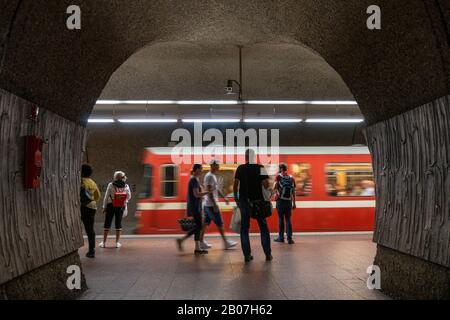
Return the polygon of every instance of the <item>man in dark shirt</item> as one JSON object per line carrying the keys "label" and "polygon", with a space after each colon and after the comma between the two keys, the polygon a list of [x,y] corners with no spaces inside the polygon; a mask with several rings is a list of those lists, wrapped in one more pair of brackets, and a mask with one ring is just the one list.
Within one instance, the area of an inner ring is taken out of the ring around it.
{"label": "man in dark shirt", "polygon": [[[263,166],[255,163],[255,153],[252,149],[248,149],[245,154],[245,164],[238,167],[236,173],[233,187],[234,197],[237,204],[241,212],[241,228],[240,232],[241,244],[246,263],[252,260],[250,241],[249,237],[250,219],[252,213],[253,207],[250,205],[251,201],[260,200],[264,199],[262,191],[262,188],[269,188],[269,178]],[[270,235],[266,219],[262,216],[258,216],[257,221],[260,229],[261,241],[267,262],[272,260],[270,241]]]}

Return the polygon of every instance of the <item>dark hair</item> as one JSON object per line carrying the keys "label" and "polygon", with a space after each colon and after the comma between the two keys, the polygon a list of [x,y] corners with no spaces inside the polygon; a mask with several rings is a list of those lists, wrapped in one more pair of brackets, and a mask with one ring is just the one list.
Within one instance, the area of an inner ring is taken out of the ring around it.
{"label": "dark hair", "polygon": [[282,171],[287,171],[288,169],[286,164],[283,163],[279,165],[279,169]]}
{"label": "dark hair", "polygon": [[93,171],[92,167],[88,164],[83,164],[81,170],[81,176],[85,178],[89,178],[92,175]]}
{"label": "dark hair", "polygon": [[194,164],[192,168],[191,173],[192,174],[197,170],[203,167],[202,166],[201,164]]}

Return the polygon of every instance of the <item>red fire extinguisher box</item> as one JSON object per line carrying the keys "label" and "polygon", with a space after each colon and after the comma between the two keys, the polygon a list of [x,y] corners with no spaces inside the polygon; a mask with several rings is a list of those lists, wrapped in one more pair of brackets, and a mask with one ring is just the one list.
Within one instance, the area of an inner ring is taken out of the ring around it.
{"label": "red fire extinguisher box", "polygon": [[38,188],[40,184],[40,180],[39,180],[42,168],[42,156],[43,140],[35,135],[25,136],[25,155],[24,168],[25,172],[24,177],[24,185],[26,189],[34,189]]}

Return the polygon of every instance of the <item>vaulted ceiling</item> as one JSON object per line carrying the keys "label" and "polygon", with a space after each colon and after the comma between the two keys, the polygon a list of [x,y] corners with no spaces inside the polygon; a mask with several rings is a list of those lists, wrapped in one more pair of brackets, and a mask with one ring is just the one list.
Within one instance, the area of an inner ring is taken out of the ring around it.
{"label": "vaulted ceiling", "polygon": [[[148,46],[133,55],[113,74],[102,93],[101,99],[134,100],[132,99],[172,100],[195,99],[199,100],[218,99],[236,99],[236,97],[225,95],[226,79],[239,79],[239,48],[234,44],[186,42],[175,41],[157,43]],[[353,96],[337,72],[327,64],[323,58],[303,46],[287,43],[259,43],[242,47],[242,71],[243,99],[302,100],[354,100]]]}
{"label": "vaulted ceiling", "polygon": [[[221,74],[213,75],[210,71],[215,59],[227,54],[220,66],[224,79],[235,74],[233,46],[244,45],[248,60],[246,73],[249,95],[260,96],[267,94],[276,95],[277,86],[284,86],[283,95],[305,94],[316,95],[321,84],[328,88],[322,94],[352,93],[369,124],[388,118],[450,93],[450,3],[446,0],[427,1],[417,0],[380,0],[376,2],[382,9],[382,30],[370,31],[366,28],[367,8],[374,1],[364,0],[333,1],[329,0],[226,0],[132,0],[57,0],[0,0],[0,87],[75,121],[85,121],[114,72],[132,55],[138,52],[128,63],[145,54],[158,59],[159,63],[146,65],[147,74],[160,70],[148,81],[158,83],[154,90],[136,83],[135,95],[144,93],[185,95],[178,83],[189,80],[187,72],[169,85],[170,79],[175,79],[177,66],[187,71],[194,70],[200,61],[199,71],[190,79],[198,79],[185,90],[194,96],[221,95]],[[301,43],[317,52],[342,78],[350,91],[340,90],[336,81],[321,83],[321,73],[329,71],[314,58],[307,66],[299,55],[302,50]],[[67,7],[73,4],[80,5],[82,13],[82,29],[73,31],[66,29]],[[283,65],[276,56],[295,62],[291,65],[285,62],[286,73],[271,73],[276,64]],[[110,92],[107,87],[102,96],[111,95],[117,86],[113,75]],[[310,74],[313,85],[306,88],[302,72]],[[166,55],[177,58],[178,64],[172,65],[164,60]]]}

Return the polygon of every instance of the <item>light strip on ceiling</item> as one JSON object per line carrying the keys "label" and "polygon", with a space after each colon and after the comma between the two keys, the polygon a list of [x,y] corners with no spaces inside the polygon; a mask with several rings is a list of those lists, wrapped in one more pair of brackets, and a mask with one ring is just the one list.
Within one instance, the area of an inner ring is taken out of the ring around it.
{"label": "light strip on ceiling", "polygon": [[233,100],[186,100],[182,100],[180,101],[176,101],[176,104],[183,105],[237,105],[239,101]]}
{"label": "light strip on ceiling", "polygon": [[[364,119],[353,118],[343,119],[317,118],[315,119],[307,119],[306,122],[309,123],[360,123],[364,121]],[[175,123],[179,121],[176,119],[118,119],[118,122],[123,123]],[[245,119],[244,122],[249,123],[299,123],[303,121],[302,119],[260,119],[255,118],[251,119]],[[237,123],[241,121],[240,119],[182,119],[182,122],[187,123]],[[90,118],[87,123],[113,123],[116,121],[114,119],[110,119]]]}
{"label": "light strip on ceiling", "polygon": [[99,100],[95,103],[98,105],[119,105],[128,104],[137,105],[142,104],[140,105],[155,104],[157,105],[162,104],[177,104],[177,101],[173,100]]}
{"label": "light strip on ceiling", "polygon": [[121,123],[175,123],[179,121],[176,119],[119,119],[117,120]]}
{"label": "light strip on ceiling", "polygon": [[96,103],[98,105],[114,105],[123,104],[123,101],[117,100],[97,100]]}
{"label": "light strip on ceiling", "polygon": [[248,100],[244,101],[245,104],[258,105],[300,105],[308,103],[306,102],[308,101],[289,100]]}
{"label": "light strip on ceiling", "polygon": [[177,102],[173,100],[126,100],[125,99],[124,104],[146,104],[144,105],[150,104],[154,104],[156,105],[161,104],[174,104]]}
{"label": "light strip on ceiling", "polygon": [[247,100],[243,101],[231,100],[98,100],[97,103],[99,105],[110,105],[133,104],[166,104],[189,105],[237,105],[243,103],[243,104],[260,105],[357,105],[357,101],[338,101],[316,100],[312,101],[298,100]]}
{"label": "light strip on ceiling", "polygon": [[182,119],[182,122],[187,123],[237,123],[241,121],[240,119]]}
{"label": "light strip on ceiling", "polygon": [[357,102],[355,101],[310,101],[306,104],[317,105],[357,105]]}
{"label": "light strip on ceiling", "polygon": [[114,119],[102,119],[90,118],[89,120],[88,118],[88,123],[113,123],[115,122]]}
{"label": "light strip on ceiling", "polygon": [[319,118],[315,119],[307,119],[306,122],[309,123],[360,123],[364,121],[364,119],[348,118],[350,119],[322,119]]}
{"label": "light strip on ceiling", "polygon": [[255,118],[251,119],[245,119],[244,122],[249,123],[299,123],[303,121],[302,119],[262,119]]}

